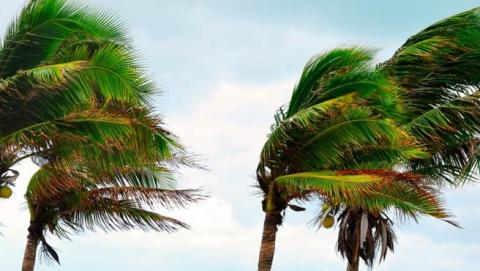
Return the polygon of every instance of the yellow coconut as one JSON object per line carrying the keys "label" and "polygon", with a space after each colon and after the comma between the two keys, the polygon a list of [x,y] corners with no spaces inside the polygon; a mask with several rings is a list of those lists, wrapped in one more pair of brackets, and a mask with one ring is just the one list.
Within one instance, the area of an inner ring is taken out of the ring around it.
{"label": "yellow coconut", "polygon": [[12,191],[10,187],[6,186],[4,186],[0,188],[0,198],[8,198],[12,195]]}
{"label": "yellow coconut", "polygon": [[332,227],[333,226],[335,221],[333,216],[329,215],[327,215],[324,220],[322,225],[323,225],[324,228],[328,228],[327,229]]}

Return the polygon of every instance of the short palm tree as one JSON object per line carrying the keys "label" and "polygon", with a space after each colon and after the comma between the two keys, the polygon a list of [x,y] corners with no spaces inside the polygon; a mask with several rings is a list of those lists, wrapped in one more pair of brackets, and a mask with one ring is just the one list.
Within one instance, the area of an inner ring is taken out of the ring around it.
{"label": "short palm tree", "polygon": [[392,207],[407,215],[426,214],[441,218],[447,217],[432,189],[425,184],[418,181],[419,177],[409,172],[401,172],[392,168],[401,162],[424,158],[425,154],[416,140],[406,131],[400,128],[394,120],[402,118],[403,112],[403,104],[397,88],[384,74],[371,65],[373,51],[360,48],[337,49],[315,57],[307,64],[287,106],[280,109],[275,116],[276,121],[261,153],[257,174],[258,185],[264,193],[263,209],[266,214],[259,260],[259,271],[270,270],[274,256],[276,230],[283,220],[282,214],[289,205],[294,209],[300,209],[288,203],[293,199],[310,199],[319,197],[339,210],[341,206],[360,210],[366,210],[378,213]]}

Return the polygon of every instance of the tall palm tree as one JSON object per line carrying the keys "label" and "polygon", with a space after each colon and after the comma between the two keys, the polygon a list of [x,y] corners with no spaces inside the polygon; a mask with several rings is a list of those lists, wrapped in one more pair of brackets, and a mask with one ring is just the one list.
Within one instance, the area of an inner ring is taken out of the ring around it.
{"label": "tall palm tree", "polygon": [[[480,130],[480,94],[478,93],[480,44],[480,9],[476,8],[438,22],[410,38],[395,54],[391,59],[379,66],[379,70],[387,75],[393,84],[397,85],[403,101],[404,114],[396,122],[420,143],[429,155],[421,159],[409,159],[394,166],[417,176],[427,186],[429,191],[434,191],[446,184],[457,185],[478,178],[480,157],[480,139],[478,135]],[[380,260],[385,259],[388,249],[393,250],[396,237],[392,228],[393,222],[384,210],[375,211],[338,204],[327,198],[324,207],[317,218],[317,223],[321,224],[326,217],[336,215],[340,227],[337,245],[337,249],[349,262],[347,270],[358,270],[360,256],[368,265],[372,265],[378,249],[381,249]]]}
{"label": "tall palm tree", "polygon": [[145,75],[125,33],[122,23],[107,13],[90,9],[70,1],[58,0],[33,0],[28,2],[19,15],[11,24],[1,41],[0,50],[0,175],[3,180],[5,176],[13,177],[9,172],[14,164],[23,159],[32,157],[40,159],[51,154],[55,148],[55,142],[70,142],[62,148],[80,149],[86,144],[102,145],[106,142],[116,142],[121,145],[126,135],[137,134],[139,151],[150,149],[146,144],[143,149],[141,137],[153,139],[145,142],[159,147],[163,144],[167,144],[168,139],[164,137],[165,133],[149,129],[149,123],[143,121],[153,114],[144,108],[150,108],[149,99],[156,88]]}
{"label": "tall palm tree", "polygon": [[360,48],[349,49],[337,49],[315,57],[307,64],[287,106],[280,108],[275,117],[276,121],[262,150],[257,171],[257,182],[264,194],[263,209],[266,214],[259,260],[259,271],[270,270],[274,253],[276,232],[283,219],[282,213],[289,205],[294,209],[300,209],[288,203],[293,199],[309,199],[318,197],[335,205],[343,204],[352,208],[379,211],[393,207],[406,214],[413,215],[419,213],[432,215],[441,218],[447,217],[433,191],[422,183],[416,181],[418,176],[393,170],[393,166],[402,161],[425,158],[425,154],[415,138],[399,127],[394,120],[403,117],[403,107],[397,87],[388,80],[384,73],[371,66],[373,51]]}

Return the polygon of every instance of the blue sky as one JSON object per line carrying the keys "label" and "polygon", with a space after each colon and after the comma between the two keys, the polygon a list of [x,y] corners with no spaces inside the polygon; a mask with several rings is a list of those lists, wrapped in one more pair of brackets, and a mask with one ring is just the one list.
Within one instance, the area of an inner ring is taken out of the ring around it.
{"label": "blue sky", "polygon": [[[164,93],[156,99],[156,109],[165,115],[168,125],[193,152],[200,154],[209,171],[184,170],[178,181],[181,187],[204,187],[212,195],[208,201],[173,214],[192,224],[192,230],[173,234],[133,232],[121,233],[86,233],[65,241],[51,240],[60,253],[62,265],[58,267],[41,263],[36,270],[100,270],[111,271],[115,270],[238,271],[255,270],[261,231],[262,215],[259,198],[255,194],[253,176],[258,154],[270,126],[275,108],[286,102],[305,62],[313,55],[337,46],[361,45],[379,48],[378,61],[386,59],[410,36],[439,19],[480,5],[480,1],[467,0],[445,1],[436,0],[412,1],[350,0],[326,1],[228,1],[84,0],[89,4],[108,9],[119,15],[127,24],[146,66]],[[456,229],[444,223],[425,218],[419,224],[401,225],[397,228],[399,240],[395,254],[390,254],[386,261],[373,269],[386,271],[415,270],[477,270],[480,265],[478,254],[480,250],[480,185],[471,185],[446,194],[446,202],[464,228]],[[345,264],[335,252],[335,231],[316,231],[307,224],[313,211],[299,214],[289,212],[279,234],[274,271],[342,270]],[[26,183],[36,169],[31,163],[24,163],[18,167],[22,172],[13,199],[0,202],[0,221],[4,224],[0,241],[2,270],[18,270],[22,259],[28,217],[23,208],[23,195]],[[19,10],[24,1],[0,0],[0,31],[4,31],[9,21]]]}

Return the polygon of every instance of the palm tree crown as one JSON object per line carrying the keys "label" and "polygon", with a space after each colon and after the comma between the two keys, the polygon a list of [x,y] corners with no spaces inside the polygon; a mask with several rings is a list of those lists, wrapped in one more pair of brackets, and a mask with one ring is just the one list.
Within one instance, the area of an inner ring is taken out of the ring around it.
{"label": "palm tree crown", "polygon": [[108,142],[119,144],[129,135],[139,134],[140,129],[145,138],[151,137],[154,150],[166,142],[165,133],[150,129],[151,120],[157,118],[150,113],[148,102],[155,89],[136,59],[136,55],[130,46],[122,25],[114,18],[103,12],[93,11],[68,1],[37,0],[29,2],[9,28],[3,39],[0,48],[0,98],[2,102],[0,109],[0,139],[2,175],[17,161],[31,156],[46,157],[59,141],[70,143],[62,144],[63,148],[79,149],[86,144],[101,146]]}
{"label": "palm tree crown", "polygon": [[449,216],[443,209],[435,191],[428,184],[421,182],[422,177],[410,172],[400,170],[399,166],[409,162],[426,158],[428,155],[413,135],[399,125],[404,113],[404,109],[401,90],[389,78],[386,74],[372,65],[373,51],[361,48],[347,48],[334,50],[315,57],[307,64],[287,106],[280,109],[275,116],[276,121],[261,153],[257,174],[258,183],[264,193],[263,208],[268,216],[276,215],[276,219],[269,219],[276,226],[265,225],[263,247],[270,248],[261,250],[259,270],[269,270],[273,256],[271,243],[275,240],[265,234],[267,230],[273,235],[282,219],[281,213],[293,199],[309,200],[319,198],[331,207],[323,215],[335,214],[331,210],[354,210],[371,212],[378,214],[393,207],[407,216],[426,214],[444,219]]}

